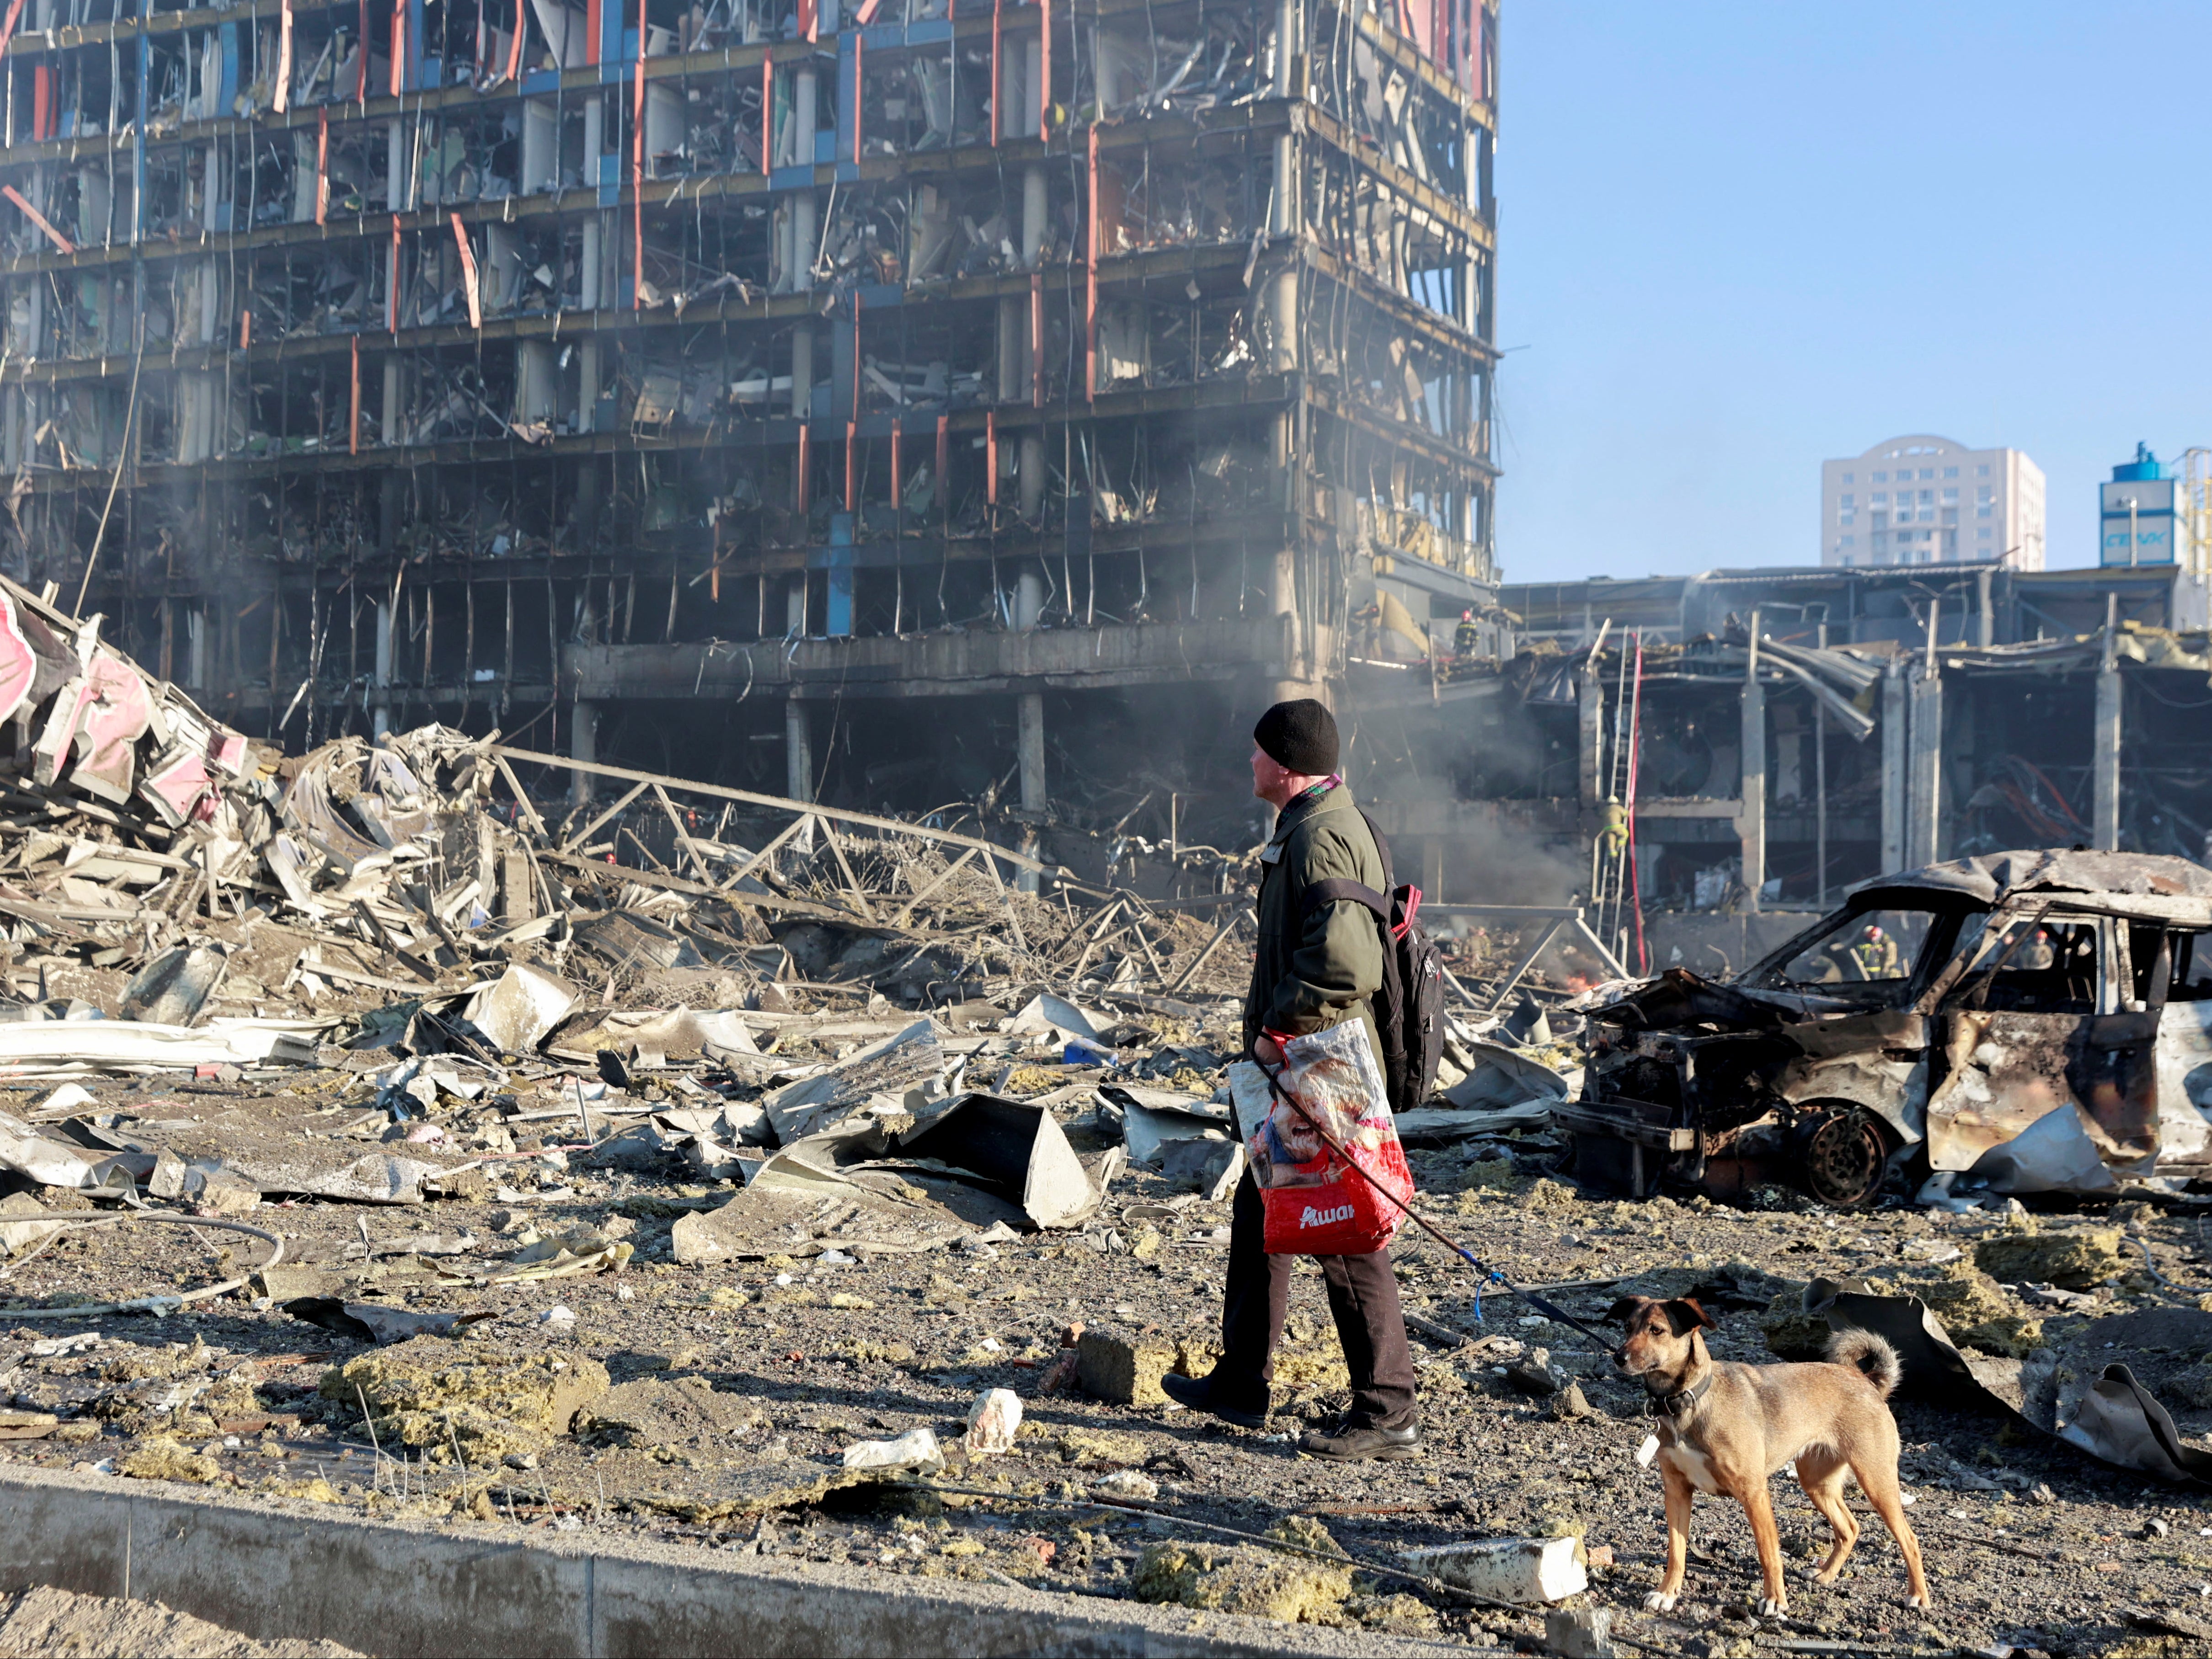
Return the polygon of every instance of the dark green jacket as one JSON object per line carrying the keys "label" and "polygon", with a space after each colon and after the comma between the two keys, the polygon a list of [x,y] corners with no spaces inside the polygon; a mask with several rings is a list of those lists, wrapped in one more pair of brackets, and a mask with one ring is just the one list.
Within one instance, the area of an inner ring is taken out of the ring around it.
{"label": "dark green jacket", "polygon": [[1376,842],[1346,787],[1340,786],[1314,801],[1295,803],[1281,814],[1262,855],[1263,876],[1256,906],[1258,940],[1244,1019],[1245,1048],[1263,1028],[1299,1035],[1327,1029],[1356,1016],[1365,1020],[1379,1065],[1382,1053],[1370,1000],[1382,986],[1384,968],[1379,925],[1372,911],[1356,902],[1339,900],[1306,910],[1303,901],[1309,883],[1345,878],[1382,891],[1386,878]]}

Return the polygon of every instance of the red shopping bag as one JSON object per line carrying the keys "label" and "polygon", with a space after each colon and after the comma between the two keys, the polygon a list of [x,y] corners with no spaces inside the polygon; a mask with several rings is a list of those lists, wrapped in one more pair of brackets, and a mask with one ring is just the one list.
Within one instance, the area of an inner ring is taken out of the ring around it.
{"label": "red shopping bag", "polygon": [[1259,1066],[1244,1061],[1231,1071],[1240,1126],[1250,1126],[1246,1155],[1264,1206],[1264,1249],[1268,1254],[1364,1255],[1388,1247],[1406,1212],[1331,1149],[1315,1125],[1343,1148],[1372,1181],[1404,1202],[1413,1198],[1413,1182],[1387,1101],[1383,1079],[1363,1022],[1353,1018],[1328,1030],[1294,1038],[1285,1048],[1285,1060],[1275,1082],[1297,1105],[1279,1097]]}

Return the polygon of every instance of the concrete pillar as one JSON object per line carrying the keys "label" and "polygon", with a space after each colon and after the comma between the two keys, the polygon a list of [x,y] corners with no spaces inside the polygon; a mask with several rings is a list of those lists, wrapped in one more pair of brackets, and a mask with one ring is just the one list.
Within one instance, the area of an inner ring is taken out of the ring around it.
{"label": "concrete pillar", "polygon": [[520,192],[531,195],[556,187],[559,179],[556,102],[546,97],[523,100],[522,110]]}
{"label": "concrete pillar", "polygon": [[2117,629],[2117,593],[2108,593],[2101,662],[2096,683],[2091,750],[2094,840],[2096,850],[2114,851],[2118,849],[2120,805],[2120,764],[2123,734],[2122,688],[2114,648]]}
{"label": "concrete pillar", "polygon": [[1750,646],[1746,679],[1741,694],[1741,780],[1738,823],[1741,852],[1741,876],[1746,890],[1745,908],[1755,914],[1760,908],[1760,890],[1765,880],[1766,822],[1766,754],[1764,690],[1758,678],[1759,621],[1757,611],[1752,612]]}
{"label": "concrete pillar", "polygon": [[317,141],[314,131],[295,128],[293,132],[293,198],[290,219],[293,223],[312,222],[314,217],[319,180],[316,167]]}
{"label": "concrete pillar", "polygon": [[1910,703],[1903,663],[1893,659],[1888,662],[1881,685],[1881,871],[1887,873],[1905,867],[1910,714]]}
{"label": "concrete pillar", "polygon": [[1279,0],[1275,28],[1273,75],[1273,92],[1277,97],[1289,97],[1292,89],[1292,60],[1297,48],[1298,34],[1297,0]]}
{"label": "concrete pillar", "polygon": [[[571,725],[571,755],[573,759],[590,763],[597,762],[596,738],[600,710],[597,703],[579,700],[574,706]],[[580,769],[572,772],[572,805],[579,811],[587,806],[593,798],[595,780],[592,775]]]}
{"label": "concrete pillar", "polygon": [[1299,366],[1299,345],[1297,331],[1298,280],[1297,267],[1290,265],[1276,274],[1270,282],[1267,304],[1269,331],[1270,365],[1274,373],[1291,373]]}
{"label": "concrete pillar", "polygon": [[[580,307],[587,312],[605,308],[610,298],[605,274],[609,234],[604,226],[608,216],[604,210],[586,215],[581,228],[580,252]],[[605,112],[603,98],[591,94],[585,99],[583,112],[582,172],[585,186],[596,190],[599,183],[600,163],[605,147]]]}
{"label": "concrete pillar", "polygon": [[1941,784],[1943,738],[1943,716],[1938,651],[1942,623],[1940,602],[1931,599],[1925,620],[1925,649],[1917,674],[1910,678],[1911,717],[1905,853],[1907,867],[1922,867],[1940,857]]}
{"label": "concrete pillar", "polygon": [[581,229],[580,257],[580,307],[586,312],[597,311],[602,307],[601,269],[603,259],[601,231],[598,215],[586,216]]}
{"label": "concrete pillar", "polygon": [[1605,703],[1602,683],[1594,655],[1589,665],[1578,678],[1578,733],[1577,753],[1580,801],[1584,809],[1594,811],[1603,805],[1606,792],[1603,774],[1603,727]]}
{"label": "concrete pillar", "polygon": [[1918,868],[1935,862],[1941,855],[1939,836],[1943,726],[1942,691],[1939,669],[1931,662],[1922,665],[1911,681],[1910,756],[1907,793],[1908,813],[1903,863],[1906,868]]}
{"label": "concrete pillar", "polygon": [[786,637],[803,637],[805,632],[808,592],[807,579],[803,573],[789,578],[786,591]]}
{"label": "concrete pillar", "polygon": [[[1019,446],[1018,496],[1020,516],[1030,522],[1037,520],[1042,513],[1046,473],[1044,442],[1041,434],[1032,432],[1024,434]],[[1024,583],[1035,578],[1024,575]]]}
{"label": "concrete pillar", "polygon": [[1048,200],[1045,170],[1042,165],[1030,165],[1024,171],[1020,253],[1024,267],[1036,265],[1048,228]]}
{"label": "concrete pillar", "polygon": [[1045,735],[1041,691],[1021,694],[1018,698],[1018,752],[1021,805],[1024,811],[1042,812],[1049,803],[1046,778]]}
{"label": "concrete pillar", "polygon": [[387,126],[387,181],[386,208],[392,212],[404,211],[409,204],[406,185],[406,143],[404,123],[394,119]]}
{"label": "concrete pillar", "polygon": [[1443,887],[1445,844],[1443,838],[1432,836],[1424,839],[1421,848],[1421,893],[1425,902],[1445,902]]}
{"label": "concrete pillar", "polygon": [[[1042,693],[1031,692],[1018,696],[1018,739],[1021,809],[1026,813],[1043,814],[1048,808]],[[1015,885],[1019,891],[1034,894],[1039,888],[1037,872],[1024,868],[1016,876]],[[1035,854],[1038,840],[1034,824],[1024,827],[1020,843],[1023,851]],[[1036,579],[1026,573],[1021,580],[1025,584]]]}
{"label": "concrete pillar", "polygon": [[396,447],[403,442],[403,366],[397,353],[387,353],[382,365],[380,434],[381,443],[387,447]]}
{"label": "concrete pillar", "polygon": [[1994,644],[1994,620],[1991,613],[1992,599],[1992,572],[1985,568],[1977,574],[1977,643],[1984,648]]}
{"label": "concrete pillar", "polygon": [[794,697],[786,700],[786,728],[787,769],[786,794],[789,799],[808,801],[814,799],[814,768],[806,705],[801,699]]}
{"label": "concrete pillar", "polygon": [[1278,617],[1294,616],[1297,609],[1296,586],[1293,550],[1288,547],[1275,549],[1267,570],[1269,613]]}
{"label": "concrete pillar", "polygon": [[219,441],[216,428],[219,404],[219,380],[214,373],[185,371],[175,376],[176,399],[175,459],[179,465],[193,465],[206,461],[216,451]]}
{"label": "concrete pillar", "polygon": [[817,199],[812,191],[802,191],[794,195],[792,201],[793,248],[790,269],[792,291],[811,291],[813,279],[813,265],[819,240]]}
{"label": "concrete pillar", "polygon": [[209,143],[205,159],[203,198],[204,228],[211,234],[220,233],[226,228],[223,222],[222,176],[220,141]]}
{"label": "concrete pillar", "polygon": [[601,387],[601,347],[596,337],[588,337],[578,346],[579,380],[577,428],[580,433],[588,433],[596,429],[596,411]]}
{"label": "concrete pillar", "polygon": [[1017,296],[1000,299],[998,309],[997,390],[998,402],[1006,403],[1026,400],[1029,319],[1028,301]]}
{"label": "concrete pillar", "polygon": [[1024,74],[1022,100],[1018,117],[1020,133],[1027,137],[1042,137],[1039,123],[1038,100],[1044,77],[1042,34],[1038,39],[1026,41],[1023,50]]}
{"label": "concrete pillar", "polygon": [[193,605],[186,606],[185,613],[186,642],[185,684],[188,689],[199,690],[206,686],[206,612],[203,606]]}
{"label": "concrete pillar", "polygon": [[[1272,617],[1287,617],[1287,625],[1283,630],[1283,673],[1301,676],[1305,671],[1305,629],[1298,620],[1298,568],[1296,556],[1287,546],[1279,546],[1267,562],[1267,614]],[[1308,692],[1279,692],[1275,702],[1283,702],[1283,696],[1305,696]]]}
{"label": "concrete pillar", "polygon": [[[378,601],[375,606],[375,642],[372,674],[373,702],[372,714],[374,738],[380,740],[391,730],[391,711],[388,689],[392,682],[394,644],[392,606],[388,601]],[[193,629],[192,653],[196,674],[200,656],[198,629]]]}
{"label": "concrete pillar", "polygon": [[818,96],[817,71],[810,64],[799,69],[794,83],[793,120],[795,149],[794,164],[809,167],[815,164]]}
{"label": "concrete pillar", "polygon": [[1038,626],[1044,604],[1044,584],[1042,575],[1035,569],[1024,568],[1017,578],[1013,607],[1014,627],[1019,631],[1031,631]]}
{"label": "concrete pillar", "polygon": [[550,422],[558,417],[558,402],[555,350],[550,341],[520,341],[516,351],[515,418],[520,423]]}
{"label": "concrete pillar", "polygon": [[1002,54],[1000,70],[1000,83],[994,90],[992,118],[1001,138],[1018,138],[1024,135],[1025,112],[1033,101],[1023,96],[1024,54],[1009,50]]}
{"label": "concrete pillar", "polygon": [[811,417],[811,390],[814,381],[814,336],[810,327],[801,326],[794,331],[792,343],[791,412],[794,418],[804,420]]}
{"label": "concrete pillar", "polygon": [[572,512],[572,524],[575,534],[588,545],[595,540],[600,515],[601,495],[601,469],[593,458],[586,457],[578,461],[575,474],[575,491]]}

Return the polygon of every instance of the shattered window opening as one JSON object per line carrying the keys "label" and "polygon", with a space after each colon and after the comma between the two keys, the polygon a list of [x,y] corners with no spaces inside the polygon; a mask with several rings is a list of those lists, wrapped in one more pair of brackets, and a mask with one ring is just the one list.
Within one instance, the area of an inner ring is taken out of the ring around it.
{"label": "shattered window opening", "polygon": [[2090,1015],[2098,1012],[2098,921],[2089,919],[2062,920],[2039,915],[2019,919],[1987,937],[1979,952],[1963,1001],[1977,1009],[2057,1014]]}
{"label": "shattered window opening", "polygon": [[[1758,966],[1747,978],[1749,983],[1796,988],[1904,987],[1923,981],[1926,969],[1947,953],[1959,921],[1955,912],[1881,908],[1846,912],[1807,940],[1793,941],[1782,955]],[[1932,940],[1944,944],[1941,952],[1928,949]]]}

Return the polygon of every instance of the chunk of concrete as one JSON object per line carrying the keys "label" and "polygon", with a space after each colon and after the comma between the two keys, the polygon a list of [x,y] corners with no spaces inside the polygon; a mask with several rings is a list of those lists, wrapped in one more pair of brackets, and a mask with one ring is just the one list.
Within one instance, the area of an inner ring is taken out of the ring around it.
{"label": "chunk of concrete", "polygon": [[914,1470],[933,1472],[943,1469],[945,1460],[933,1431],[922,1426],[892,1439],[856,1442],[844,1449],[842,1466],[848,1470],[867,1470],[887,1474]]}
{"label": "chunk of concrete", "polygon": [[2008,1233],[1985,1239],[1975,1246],[1975,1265],[1984,1273],[2002,1282],[2032,1281],[2083,1291],[2125,1270],[2118,1229],[2083,1229],[2029,1233]]}
{"label": "chunk of concrete", "polygon": [[421,1449],[433,1462],[450,1462],[456,1441],[471,1465],[492,1462],[509,1452],[535,1452],[568,1431],[580,1409],[608,1391],[611,1381],[604,1366],[579,1350],[556,1347],[526,1355],[462,1348],[437,1337],[422,1336],[362,1355],[326,1373],[319,1392],[342,1409],[367,1407],[381,1443],[398,1441]]}
{"label": "chunk of concrete", "polygon": [[1339,1565],[1247,1547],[1176,1541],[1146,1545],[1131,1572],[1131,1589],[1138,1600],[1271,1619],[1287,1623],[1319,1622],[1335,1616],[1351,1591],[1352,1564]]}
{"label": "chunk of concrete", "polygon": [[1178,1356],[1176,1347],[1160,1338],[1129,1337],[1109,1331],[1085,1330],[1078,1343],[1077,1378],[1086,1394],[1113,1403],[1147,1406],[1168,1403],[1159,1379],[1176,1366]]}
{"label": "chunk of concrete", "polygon": [[1577,1540],[1571,1538],[1512,1538],[1480,1540],[1407,1550],[1401,1553],[1413,1569],[1487,1598],[1523,1605],[1555,1602],[1588,1588],[1587,1571],[1577,1558]]}
{"label": "chunk of concrete", "polygon": [[66,1217],[56,1216],[27,1193],[15,1193],[0,1199],[0,1256],[14,1254],[44,1242],[69,1224]]}
{"label": "chunk of concrete", "polygon": [[972,1404],[968,1414],[965,1443],[970,1458],[1005,1454],[1012,1449],[1024,1412],[1019,1396],[1004,1387],[986,1390]]}
{"label": "chunk of concrete", "polygon": [[1607,1608],[1553,1609],[1546,1613],[1546,1646],[1550,1652],[1565,1659],[1614,1659],[1619,1650],[1612,1639],[1613,1609]]}
{"label": "chunk of concrete", "polygon": [[125,987],[118,1001],[120,1015],[123,1019],[182,1027],[191,1024],[227,973],[228,959],[222,949],[210,945],[190,947],[179,944],[157,954],[144,965]]}

